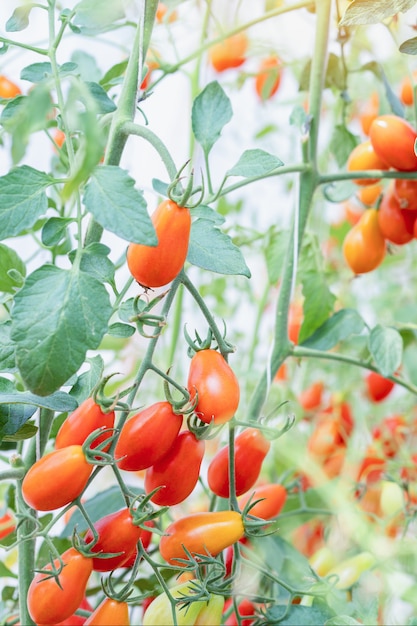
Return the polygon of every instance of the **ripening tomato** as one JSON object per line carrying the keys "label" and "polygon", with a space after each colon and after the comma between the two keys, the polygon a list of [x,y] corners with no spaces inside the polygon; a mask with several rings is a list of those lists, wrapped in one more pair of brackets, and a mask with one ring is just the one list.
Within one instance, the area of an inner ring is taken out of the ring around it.
{"label": "ripening tomato", "polygon": [[335,567],[328,571],[327,576],[338,576],[334,586],[337,589],[347,589],[352,587],[359,579],[361,575],[375,564],[375,558],[370,552],[362,552],[350,558],[338,563]]}
{"label": "ripening tomato", "polygon": [[[56,626],[83,626],[85,623],[87,618],[83,616],[75,614],[71,615],[67,618],[55,625]],[[86,597],[84,597],[78,609],[81,609],[93,612],[93,608],[88,601]]]}
{"label": "ripening tomato", "polygon": [[334,550],[328,546],[324,545],[311,555],[309,559],[309,563],[312,568],[316,573],[318,575],[322,577],[326,576],[328,572],[332,568],[337,564],[337,558]]}
{"label": "ripening tomato", "polygon": [[304,523],[296,528],[292,534],[292,544],[297,547],[298,550],[308,558],[324,545],[325,527],[322,520],[316,518]]}
{"label": "ripening tomato", "polygon": [[128,604],[124,602],[117,601],[107,596],[90,616],[86,619],[85,626],[130,626],[130,621],[129,617]]}
{"label": "ripening tomato", "polygon": [[322,400],[323,393],[324,389],[324,383],[321,381],[316,381],[307,388],[302,391],[299,396],[299,402],[304,411],[312,411],[320,407]]}
{"label": "ripening tomato", "polygon": [[269,483],[265,484],[261,484],[240,497],[238,501],[242,511],[250,499],[254,505],[250,509],[249,514],[259,518],[267,520],[277,517],[281,511],[286,501],[287,493],[286,488],[279,484]]}
{"label": "ripening tomato", "polygon": [[[399,97],[402,103],[406,106],[412,106],[414,102],[414,86],[411,80],[410,76],[405,76],[401,82],[399,90]],[[413,80],[417,80],[417,73],[415,70],[413,73]]]}
{"label": "ripening tomato", "polygon": [[373,184],[360,187],[358,189],[356,196],[360,201],[364,205],[370,207],[376,206],[377,203],[383,191],[383,186],[379,182]]}
{"label": "ripening tomato", "polygon": [[403,245],[411,241],[414,237],[414,224],[417,218],[417,211],[405,210],[401,209],[397,198],[393,192],[393,187],[390,187],[384,195],[380,204],[378,212],[378,223],[382,236],[387,240],[397,245]]}
{"label": "ripening tomato", "polygon": [[[91,549],[92,552],[99,554],[120,553],[115,556],[107,558],[92,557],[92,566],[94,570],[103,572],[113,570],[124,565],[135,550],[137,544],[141,537],[143,530],[139,527],[134,525],[131,514],[128,507],[119,511],[109,514],[95,522],[94,526],[98,536],[98,540]],[[86,544],[92,543],[94,539],[92,530],[88,529],[84,539]]]}
{"label": "ripening tomato", "polygon": [[[259,476],[263,462],[270,448],[270,441],[266,439],[259,429],[255,428],[247,428],[235,438],[234,451],[235,487],[237,496],[244,494],[254,485]],[[209,465],[207,476],[208,484],[212,492],[221,497],[228,498],[230,494],[229,477],[229,446],[226,445],[214,456]]]}
{"label": "ripening tomato", "polygon": [[197,352],[193,357],[190,364],[187,387],[190,394],[190,399],[192,403],[198,393],[198,400],[195,411],[199,418],[206,423],[222,424],[232,419],[238,408],[240,396],[240,390],[239,383],[231,367],[220,353],[212,349],[205,349]]}
{"label": "ripening tomato", "polygon": [[146,90],[149,86],[151,79],[153,71],[159,68],[160,64],[159,55],[155,51],[151,51],[149,56],[146,60],[144,69],[146,70],[140,86],[141,90]]}
{"label": "ripening tomato", "polygon": [[93,469],[93,467],[86,459],[81,445],[72,445],[51,452],[38,460],[27,472],[22,482],[22,494],[27,504],[38,511],[49,511],[63,507],[81,495],[86,486]]}
{"label": "ripening tomato", "polygon": [[169,451],[181,428],[183,419],[182,415],[174,413],[172,406],[166,401],[155,403],[127,420],[122,429],[115,448],[115,457],[119,468],[128,471],[138,471],[150,467]]}
{"label": "ripening tomato", "polygon": [[298,344],[299,336],[304,316],[302,303],[298,301],[295,301],[290,304],[288,315],[288,336],[289,340],[295,344]]}
{"label": "ripening tomato", "polygon": [[346,262],[354,273],[358,275],[369,272],[377,268],[382,262],[386,253],[386,242],[380,230],[378,222],[378,213],[376,209],[369,209],[364,212],[359,221],[347,234],[343,243],[343,252]]}
{"label": "ripening tomato", "polygon": [[276,55],[272,55],[262,60],[255,81],[255,89],[257,94],[262,101],[264,101],[272,97],[277,91],[280,85],[282,76],[282,64]]}
{"label": "ripening tomato", "polygon": [[170,23],[174,22],[178,19],[178,15],[176,10],[171,9],[169,10],[168,6],[164,2],[159,2],[156,13],[156,18],[157,22],[161,23],[166,20]]}
{"label": "ripening tomato", "polygon": [[339,420],[329,416],[329,417],[318,422],[310,436],[308,442],[308,452],[315,457],[325,458],[333,454],[338,447],[344,443],[341,434],[341,430]]}
{"label": "ripening tomato", "polygon": [[170,506],[178,504],[187,498],[193,491],[198,481],[205,448],[205,440],[198,440],[194,434],[188,431],[180,433],[167,453],[153,465],[146,470],[144,483],[146,494],[158,487],[162,487],[150,498],[155,504],[163,506]]}
{"label": "ripening tomato", "polygon": [[58,148],[62,147],[66,139],[66,137],[65,133],[61,129],[57,128],[54,133],[53,138],[55,143]]}
{"label": "ripening tomato", "polygon": [[362,130],[365,135],[369,135],[370,127],[374,119],[378,116],[379,110],[379,97],[377,92],[373,92],[370,98],[364,105],[361,110],[359,114],[359,118]]}
{"label": "ripening tomato", "polygon": [[365,455],[360,464],[357,474],[357,482],[366,482],[368,485],[380,481],[386,467],[386,459],[381,457],[381,456],[371,445],[367,450]]}
{"label": "ripening tomato", "polygon": [[161,538],[159,547],[162,558],[172,565],[180,565],[181,559],[187,559],[185,549],[189,551],[192,555],[205,554],[216,556],[227,547],[240,540],[244,534],[244,528],[241,515],[235,511],[225,510],[227,511],[201,512],[182,517],[170,524]]}
{"label": "ripening tomato", "polygon": [[[59,585],[55,578],[44,573],[37,573],[30,584],[27,596],[27,605],[30,616],[37,625],[52,624],[58,624],[73,614],[79,607],[82,602],[90,575],[92,571],[92,560],[82,555],[75,548],[70,548],[61,555],[63,566],[59,576]],[[53,566],[58,570],[60,566],[60,560],[56,559]],[[43,569],[51,571],[53,567],[49,564]]]}
{"label": "ripening tomato", "polygon": [[397,199],[400,207],[403,210],[417,210],[417,180],[413,179],[394,179],[394,188],[393,192]]}
{"label": "ripening tomato", "polygon": [[370,139],[373,147],[378,156],[386,162],[391,167],[400,171],[417,171],[417,156],[414,151],[414,146],[417,135],[416,131],[410,123],[404,119],[392,114],[388,114],[377,117],[372,123],[370,129]]}
{"label": "ripening tomato", "polygon": [[[103,412],[99,405],[95,402],[93,398],[87,398],[74,412],[69,415],[60,428],[57,434],[55,442],[55,448],[60,449],[74,444],[82,445],[91,433],[97,429],[111,429],[114,427],[115,415],[114,411]],[[91,445],[92,449],[101,443],[110,437],[112,433],[106,433],[96,437]]]}
{"label": "ripening tomato", "polygon": [[[377,155],[370,140],[364,142],[357,145],[350,153],[347,163],[347,171],[352,172],[364,170],[385,170],[390,168],[385,161]],[[353,182],[361,186],[366,186],[377,183],[380,179],[378,178],[360,178],[356,179],[353,179]]]}
{"label": "ripening tomato", "polygon": [[[147,550],[151,542],[152,536],[152,528],[154,528],[154,524],[153,520],[148,520],[144,522],[145,526],[149,528],[149,530],[143,528],[140,537],[140,541],[144,549]],[[129,558],[125,561],[121,567],[125,568],[129,568],[133,567],[137,557],[138,552],[136,546],[131,554]]]}
{"label": "ripening tomato", "polygon": [[239,620],[234,611],[225,622],[225,626],[250,626],[254,623],[257,618],[256,611],[256,607],[254,603],[249,599],[245,598],[238,605],[237,610],[238,608]]}
{"label": "ripening tomato", "polygon": [[21,94],[21,89],[14,83],[4,75],[0,75],[0,98],[6,99],[10,99],[15,97]]}
{"label": "ripening tomato", "polygon": [[139,284],[147,288],[154,288],[163,286],[171,282],[179,274],[186,260],[188,249],[191,225],[191,216],[188,208],[180,206],[168,198],[161,203],[151,217],[156,233],[158,241],[157,246],[151,246],[135,243],[130,244],[127,251],[127,264],[132,275]]}
{"label": "ripening tomato", "polygon": [[[349,200],[343,203],[344,212],[346,221],[353,226],[358,223],[360,219],[364,212],[363,208],[358,206],[357,204]],[[365,187],[359,189],[362,190],[367,188]]]}
{"label": "ripening tomato", "polygon": [[405,440],[409,427],[403,415],[394,415],[384,418],[382,422],[373,428],[372,433],[373,439],[375,443],[381,450],[384,456],[388,458],[392,458],[396,456]]}
{"label": "ripening tomato", "polygon": [[13,532],[16,528],[16,524],[15,520],[12,515],[8,512],[0,517],[0,539],[4,538]]}
{"label": "ripening tomato", "polygon": [[372,401],[377,403],[382,401],[390,394],[394,387],[395,383],[384,377],[380,374],[376,372],[371,371],[366,375],[365,380],[366,384],[367,392],[369,396]]}
{"label": "ripening tomato", "polygon": [[209,60],[213,68],[218,72],[222,72],[230,68],[240,67],[245,62],[248,45],[248,41],[246,33],[242,32],[231,36],[218,43],[214,44],[209,50],[208,55]]}

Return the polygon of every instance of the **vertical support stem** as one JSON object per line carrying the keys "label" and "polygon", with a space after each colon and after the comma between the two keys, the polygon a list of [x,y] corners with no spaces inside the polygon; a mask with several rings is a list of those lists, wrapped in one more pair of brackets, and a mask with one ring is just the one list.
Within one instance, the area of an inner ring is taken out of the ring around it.
{"label": "vertical support stem", "polygon": [[329,32],[331,9],[331,0],[321,0],[316,4],[317,22],[315,45],[311,67],[309,97],[309,109],[310,123],[309,134],[303,146],[303,155],[309,166],[306,170],[300,173],[299,186],[300,190],[298,212],[298,216],[294,215],[281,281],[281,286],[277,304],[274,334],[274,341],[271,359],[260,379],[250,402],[248,410],[248,420],[257,421],[267,396],[270,382],[287,356],[290,354],[292,345],[288,338],[288,312],[291,299],[297,259],[299,254],[312,201],[318,182],[319,175],[317,169],[317,154],[322,96],[327,65]]}

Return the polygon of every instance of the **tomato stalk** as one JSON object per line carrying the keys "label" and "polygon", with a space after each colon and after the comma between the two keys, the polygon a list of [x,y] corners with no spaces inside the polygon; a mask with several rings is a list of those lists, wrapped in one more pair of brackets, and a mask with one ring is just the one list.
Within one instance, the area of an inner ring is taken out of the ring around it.
{"label": "tomato stalk", "polygon": [[17,483],[17,514],[23,516],[23,519],[17,527],[17,539],[19,543],[18,558],[18,567],[19,575],[18,579],[19,595],[19,609],[20,623],[30,626],[34,626],[34,623],[29,614],[26,600],[30,584],[34,575],[35,567],[35,545],[36,539],[34,535],[29,540],[27,536],[33,533],[32,523],[28,517],[28,513],[34,516],[35,512],[28,508],[23,499],[21,487],[22,483],[19,479]]}

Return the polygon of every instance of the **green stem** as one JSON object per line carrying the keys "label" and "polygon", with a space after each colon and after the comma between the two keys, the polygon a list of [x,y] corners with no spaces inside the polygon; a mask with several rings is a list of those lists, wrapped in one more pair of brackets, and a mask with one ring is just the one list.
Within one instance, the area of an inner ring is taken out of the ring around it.
{"label": "green stem", "polygon": [[53,410],[43,408],[40,410],[39,431],[39,455],[43,456],[46,446],[48,442],[51,428],[55,413]]}
{"label": "green stem", "polygon": [[416,180],[417,176],[416,172],[406,172],[382,170],[360,170],[362,171],[334,172],[333,173],[320,175],[318,181],[319,184],[326,184],[338,181],[342,181],[356,179],[378,178],[379,179],[398,179],[396,178]]}
{"label": "green stem", "polygon": [[[20,623],[26,626],[34,626],[34,623],[29,614],[27,603],[27,597],[30,584],[34,576],[35,562],[35,538],[27,539],[23,539],[32,532],[31,523],[25,516],[17,528],[17,540],[20,540],[18,552],[18,567],[19,575],[18,579],[19,595],[19,609]],[[17,482],[17,513],[26,516],[28,511],[26,504],[23,499],[21,488],[21,481]],[[36,512],[32,511],[33,515]]]}
{"label": "green stem", "polygon": [[329,34],[331,7],[331,0],[323,0],[316,5],[317,17],[317,26],[315,44],[312,60],[309,97],[311,122],[309,134],[302,148],[304,159],[308,161],[300,175],[299,183],[300,193],[298,211],[294,212],[290,236],[281,281],[281,286],[277,303],[274,341],[270,361],[260,379],[250,402],[248,410],[248,419],[253,422],[258,420],[267,396],[271,382],[282,363],[291,352],[291,343],[288,338],[288,313],[297,271],[297,263],[312,201],[318,183],[317,166],[317,151],[322,95],[327,64],[327,51]]}
{"label": "green stem", "polygon": [[251,371],[254,361],[255,352],[259,342],[258,339],[259,330],[261,325],[262,320],[264,319],[265,309],[271,289],[269,282],[266,282],[264,290],[259,301],[252,339],[252,342],[248,354],[248,360],[247,371]]}
{"label": "green stem", "polygon": [[171,323],[171,341],[169,353],[168,358],[168,363],[170,367],[174,360],[177,351],[177,347],[180,335],[181,329],[181,322],[182,318],[184,295],[184,291],[182,283],[178,290],[178,291],[173,317]]}
{"label": "green stem", "polygon": [[48,50],[41,48],[40,48],[12,40],[4,37],[0,37],[0,42],[1,42],[7,45],[14,46],[27,50],[34,52],[41,55],[47,56],[48,54]]}
{"label": "green stem", "polygon": [[229,466],[228,470],[229,486],[229,502],[231,510],[239,511],[239,505],[237,501],[236,492],[235,467],[235,429],[234,425],[229,423],[229,439],[228,450]]}
{"label": "green stem", "polygon": [[0,482],[3,480],[15,480],[13,479],[19,480],[23,478],[25,474],[25,469],[23,468],[9,468],[11,469],[4,470],[0,472]]}
{"label": "green stem", "polygon": [[[304,348],[301,346],[294,346],[290,352],[291,356],[298,358],[312,358],[329,360],[352,365],[375,372],[380,373],[378,369],[374,366],[357,358],[332,352],[323,352],[319,350]],[[411,383],[410,383],[399,377],[393,376],[386,376],[387,379],[403,387],[417,396],[417,387]]]}
{"label": "green stem", "polygon": [[175,179],[177,171],[175,164],[168,150],[165,145],[155,133],[148,128],[132,122],[125,122],[121,127],[121,131],[126,137],[129,135],[135,135],[141,137],[150,143],[158,153],[165,166],[171,181]]}

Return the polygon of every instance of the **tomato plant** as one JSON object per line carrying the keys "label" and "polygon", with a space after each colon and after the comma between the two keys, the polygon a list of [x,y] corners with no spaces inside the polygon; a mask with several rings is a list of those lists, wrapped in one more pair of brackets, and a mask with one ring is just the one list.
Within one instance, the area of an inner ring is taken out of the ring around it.
{"label": "tomato plant", "polygon": [[[95,402],[93,398],[88,398],[71,414],[64,421],[56,436],[55,445],[57,449],[66,447],[72,445],[82,445],[89,435],[97,429],[112,429],[114,425],[115,417],[114,411],[103,412],[99,405]],[[107,432],[102,435],[98,435],[92,443],[92,447],[95,447],[110,437],[111,433]]]}
{"label": "tomato plant", "polygon": [[[241,495],[249,490],[254,484],[258,478],[262,467],[262,464],[270,448],[270,441],[266,439],[260,430],[255,428],[247,428],[235,438],[234,458],[235,490],[237,496]],[[209,464],[207,476],[208,484],[212,492],[221,497],[226,498],[230,496],[229,471],[229,450],[228,446],[224,446],[214,457]]]}
{"label": "tomato plant", "polygon": [[127,251],[127,263],[130,271],[135,280],[141,285],[148,288],[153,288],[167,285],[179,274],[186,260],[189,242],[191,223],[190,211],[185,207],[181,207],[171,200],[164,200],[153,213],[152,218],[158,242],[156,246],[150,246],[134,243],[130,244]]}
{"label": "tomato plant", "polygon": [[61,555],[60,559],[53,560],[55,570],[61,569],[57,579],[51,575],[52,565],[47,565],[44,572],[37,573],[33,579],[29,588],[27,600],[30,616],[36,624],[57,624],[72,615],[80,605],[84,596],[88,580],[92,571],[92,561],[79,553],[74,548],[70,548]]}
{"label": "tomato plant", "polygon": [[240,387],[236,376],[228,363],[220,353],[212,349],[199,350],[192,358],[189,369],[187,385],[191,403],[197,398],[197,403],[195,407],[195,412],[202,421],[206,423],[222,424],[232,419],[238,409],[240,397]]}
{"label": "tomato plant", "polygon": [[81,445],[76,444],[53,451],[41,458],[30,467],[23,480],[22,487],[23,497],[29,506],[39,511],[50,511],[64,506],[80,496],[84,490],[94,467],[86,459]]}

